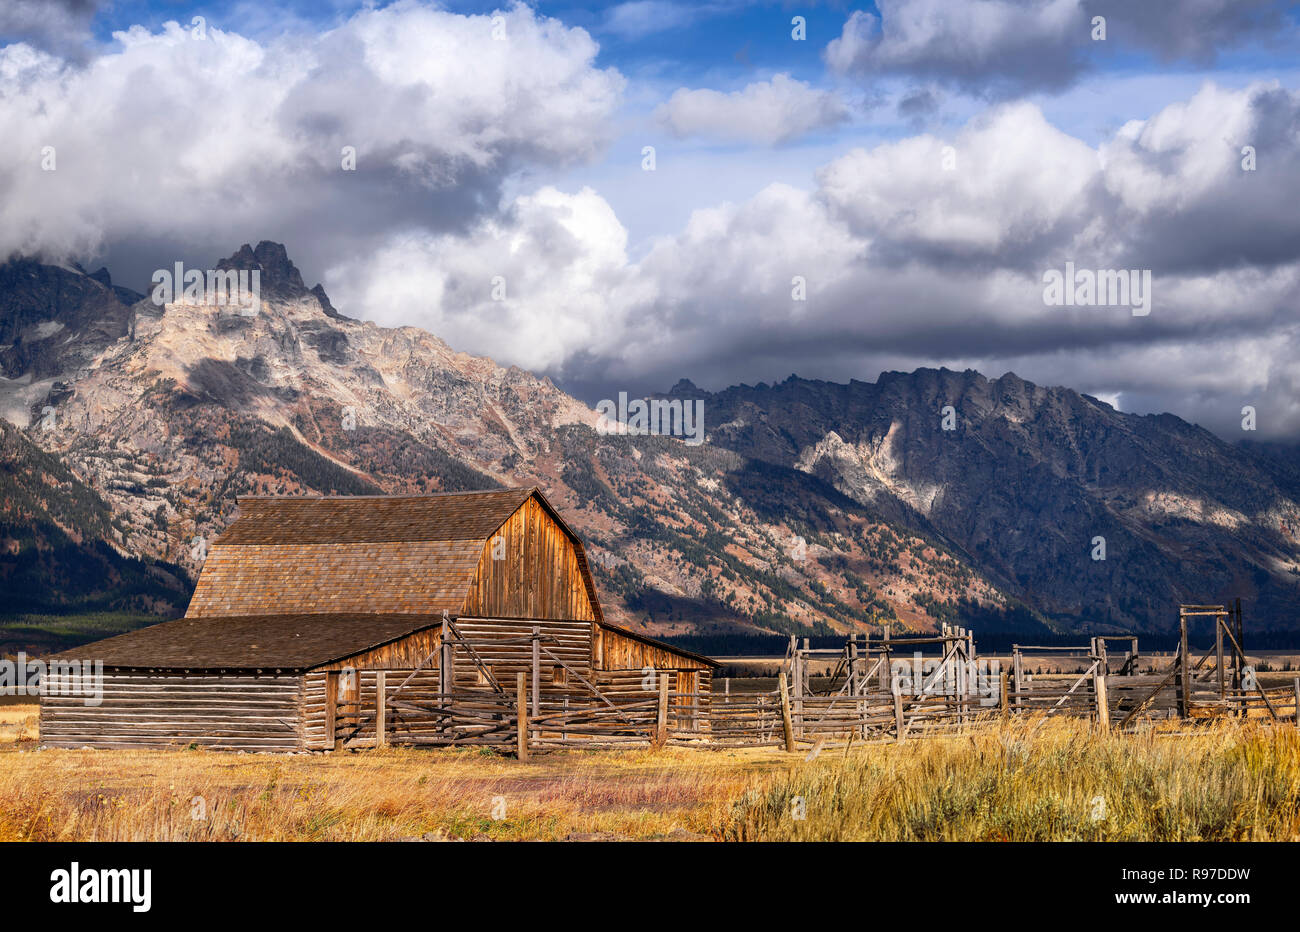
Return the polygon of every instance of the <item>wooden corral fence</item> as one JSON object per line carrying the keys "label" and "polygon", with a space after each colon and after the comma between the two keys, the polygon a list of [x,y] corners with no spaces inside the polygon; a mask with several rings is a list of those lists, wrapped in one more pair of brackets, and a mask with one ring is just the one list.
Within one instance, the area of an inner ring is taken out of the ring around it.
{"label": "wooden corral fence", "polygon": [[[710,678],[702,672],[658,669],[595,671],[579,661],[564,636],[544,633],[540,625],[519,636],[504,635],[445,618],[438,648],[411,670],[341,670],[313,672],[307,676],[307,713],[309,746],[340,749],[393,745],[430,746],[497,746],[526,754],[528,748],[569,747],[600,748],[707,739]],[[530,656],[532,662],[509,660],[520,656]]]}
{"label": "wooden corral fence", "polygon": [[[774,691],[734,692],[726,679],[719,694],[696,675],[683,671],[646,670],[590,671],[567,661],[559,639],[538,629],[515,637],[478,638],[448,620],[435,665],[431,656],[411,670],[325,671],[308,676],[309,707],[322,732],[310,735],[312,746],[346,748],[388,745],[496,747],[526,756],[530,751],[564,747],[605,748],[684,744],[716,748],[739,747],[829,748],[873,740],[892,740],[962,730],[1021,714],[1086,717],[1106,728],[1127,728],[1155,718],[1263,717],[1300,726],[1300,678],[1285,686],[1262,689],[1244,657],[1239,606],[1181,606],[1180,648],[1166,672],[1142,673],[1136,637],[1103,636],[1076,647],[1013,646],[1009,672],[995,658],[978,658],[970,630],[945,625],[936,636],[848,636],[842,648],[816,649],[792,637]],[[1215,625],[1215,648],[1197,659],[1188,648],[1188,627],[1203,618]],[[534,661],[507,669],[493,661],[503,648],[526,645]],[[1067,673],[1028,672],[1028,662],[1047,658],[1073,661],[1078,669]],[[562,682],[545,680],[543,670],[563,670]],[[830,669],[829,675],[813,676],[815,661]]]}

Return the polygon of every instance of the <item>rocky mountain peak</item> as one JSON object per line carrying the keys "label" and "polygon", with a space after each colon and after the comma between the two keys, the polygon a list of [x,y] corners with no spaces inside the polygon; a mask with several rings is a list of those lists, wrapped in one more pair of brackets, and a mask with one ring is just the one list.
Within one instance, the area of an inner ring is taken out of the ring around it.
{"label": "rocky mountain peak", "polygon": [[286,290],[298,294],[307,290],[299,270],[288,257],[285,245],[263,239],[255,249],[248,244],[242,245],[232,256],[217,263],[217,268],[223,270],[258,270],[262,273],[262,288]]}
{"label": "rocky mountain peak", "polygon": [[309,295],[316,298],[325,314],[333,319],[343,319],[342,315],[334,308],[320,283],[308,290],[300,271],[288,256],[287,249],[283,244],[268,240],[262,240],[254,247],[244,244],[231,256],[218,262],[216,267],[221,270],[259,270],[263,296],[286,299],[300,298]]}

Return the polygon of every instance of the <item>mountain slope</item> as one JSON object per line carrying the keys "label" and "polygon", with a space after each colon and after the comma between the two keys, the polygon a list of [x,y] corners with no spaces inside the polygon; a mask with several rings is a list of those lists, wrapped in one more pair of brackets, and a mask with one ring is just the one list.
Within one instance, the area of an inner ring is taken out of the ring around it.
{"label": "mountain slope", "polygon": [[113,543],[123,537],[120,526],[99,494],[81,482],[59,459],[40,450],[11,425],[0,420],[0,617],[28,613],[121,612],[174,614],[183,611],[193,585],[181,568],[124,553]]}
{"label": "mountain slope", "polygon": [[[931,629],[947,619],[995,630],[1097,626],[1164,627],[1176,599],[1241,594],[1295,614],[1296,507],[1262,456],[1242,453],[1176,418],[1133,418],[1065,389],[1042,389],[1016,379],[929,370],[846,386],[800,380],[707,394],[681,382],[672,395],[703,398],[710,439],[697,447],[666,437],[600,434],[597,414],[543,378],[454,350],[427,332],[353,320],[336,311],[319,285],[309,290],[281,245],[262,241],[216,264],[261,270],[262,312],[249,318],[216,306],[156,305],[96,277],[30,262],[10,263],[11,295],[0,294],[0,329],[14,344],[0,348],[0,405],[28,438],[101,496],[117,527],[97,532],[129,553],[198,570],[207,541],[233,520],[236,494],[417,492],[538,483],[588,542],[609,617],[653,633],[830,632],[888,622],[905,629]],[[939,410],[949,403],[957,410],[957,430],[941,431]],[[1095,535],[1107,537],[1107,561],[1087,558]]]}
{"label": "mountain slope", "polygon": [[[711,440],[739,454],[803,470],[902,524],[935,532],[1013,595],[1071,626],[1084,622],[1143,628],[1168,628],[1179,601],[1216,601],[1239,595],[1251,603],[1257,625],[1294,628],[1300,597],[1300,509],[1283,479],[1286,466],[1169,415],[1136,416],[1067,389],[1038,387],[1011,374],[991,381],[978,373],[923,369],[910,374],[884,373],[876,383],[830,384],[793,378],[775,387],[740,387],[704,397],[715,424]],[[1105,560],[1094,559],[1097,537],[1105,540]],[[944,430],[944,409],[949,406],[952,430]]]}

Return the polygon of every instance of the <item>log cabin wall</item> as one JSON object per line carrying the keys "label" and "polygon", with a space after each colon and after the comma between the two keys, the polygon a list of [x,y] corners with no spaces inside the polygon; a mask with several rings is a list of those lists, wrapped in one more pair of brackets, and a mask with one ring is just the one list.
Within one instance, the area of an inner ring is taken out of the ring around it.
{"label": "log cabin wall", "polygon": [[104,671],[102,704],[88,707],[81,696],[55,695],[64,689],[57,675],[51,676],[41,703],[40,724],[42,745],[61,748],[182,748],[193,744],[207,749],[258,751],[292,751],[302,747],[299,712],[303,678],[295,675],[256,675],[244,673]]}
{"label": "log cabin wall", "polygon": [[574,542],[536,497],[530,497],[483,546],[478,565],[461,612],[465,616],[562,620],[596,620],[598,616],[583,568],[585,561]]}

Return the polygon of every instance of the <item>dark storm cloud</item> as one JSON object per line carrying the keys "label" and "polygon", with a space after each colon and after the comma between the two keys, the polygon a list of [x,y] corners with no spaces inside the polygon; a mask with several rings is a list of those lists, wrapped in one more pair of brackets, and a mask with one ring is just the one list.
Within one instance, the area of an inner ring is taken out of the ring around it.
{"label": "dark storm cloud", "polygon": [[91,39],[90,25],[101,4],[100,0],[5,0],[0,6],[0,45],[12,42],[24,42],[44,50],[76,59],[82,58],[85,53],[84,45]]}
{"label": "dark storm cloud", "polygon": [[[1211,64],[1221,52],[1252,42],[1272,39],[1285,22],[1286,0],[1204,0],[1193,5],[1182,0],[1098,0],[878,0],[880,15],[858,10],[849,15],[840,36],[829,44],[824,55],[829,66],[842,73],[895,74],[941,83],[977,95],[1004,99],[1036,91],[1059,91],[1114,54],[1150,53],[1162,60]],[[1105,40],[1095,40],[1093,19],[1099,15],[1105,18]]]}

